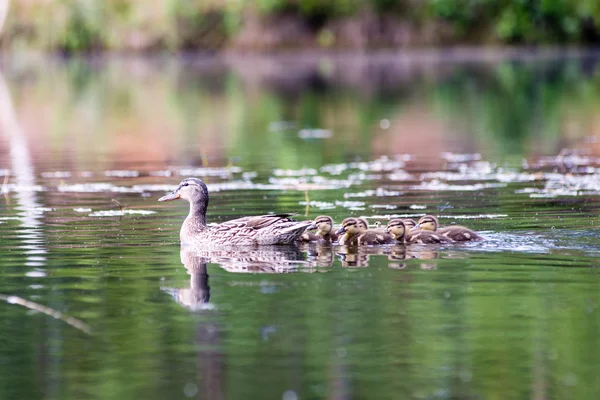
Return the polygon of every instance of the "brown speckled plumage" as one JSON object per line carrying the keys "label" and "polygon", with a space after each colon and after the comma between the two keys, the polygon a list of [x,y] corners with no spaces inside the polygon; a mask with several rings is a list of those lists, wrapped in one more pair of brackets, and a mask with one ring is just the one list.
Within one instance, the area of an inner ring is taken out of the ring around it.
{"label": "brown speckled plumage", "polygon": [[232,220],[210,227],[206,227],[206,212],[209,200],[208,189],[202,180],[195,178],[186,178],[180,184],[176,190],[169,194],[160,198],[159,201],[169,201],[181,198],[190,202],[190,210],[180,230],[180,239],[182,244],[208,246],[230,246],[235,245],[242,246],[288,244],[293,243],[311,223],[310,221],[297,222],[289,218],[289,214],[252,216]]}

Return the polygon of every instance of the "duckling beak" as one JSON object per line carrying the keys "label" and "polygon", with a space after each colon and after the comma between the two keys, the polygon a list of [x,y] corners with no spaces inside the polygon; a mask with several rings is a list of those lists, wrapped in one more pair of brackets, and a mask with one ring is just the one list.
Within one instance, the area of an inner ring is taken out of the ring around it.
{"label": "duckling beak", "polygon": [[309,231],[317,229],[317,226],[314,224],[309,225],[306,229],[307,230]]}
{"label": "duckling beak", "polygon": [[344,227],[341,227],[340,229],[336,231],[336,234],[344,234],[346,232]]}
{"label": "duckling beak", "polygon": [[385,230],[386,233],[390,233],[390,231],[388,227],[386,227]]}
{"label": "duckling beak", "polygon": [[177,190],[176,190],[158,199],[159,202],[170,201],[175,200],[180,198],[180,195]]}
{"label": "duckling beak", "polygon": [[409,230],[410,231],[416,230],[420,229],[420,225],[418,224],[416,225]]}

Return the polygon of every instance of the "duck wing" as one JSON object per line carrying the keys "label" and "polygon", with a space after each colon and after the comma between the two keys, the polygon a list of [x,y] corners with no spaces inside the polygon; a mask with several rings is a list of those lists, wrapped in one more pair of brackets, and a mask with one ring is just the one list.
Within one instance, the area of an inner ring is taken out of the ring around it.
{"label": "duck wing", "polygon": [[291,243],[298,238],[311,223],[311,221],[298,222],[288,217],[294,214],[270,214],[268,215],[254,216],[244,217],[224,222],[210,228],[206,236],[208,238],[213,238],[218,242],[227,243],[235,245],[256,244],[287,244]]}

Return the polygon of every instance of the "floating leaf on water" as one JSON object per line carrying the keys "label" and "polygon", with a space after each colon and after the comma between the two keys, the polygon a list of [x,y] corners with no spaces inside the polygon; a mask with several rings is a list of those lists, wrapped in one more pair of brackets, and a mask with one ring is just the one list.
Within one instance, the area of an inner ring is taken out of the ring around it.
{"label": "floating leaf on water", "polygon": [[395,205],[387,204],[373,204],[369,206],[370,208],[381,209],[386,209],[390,210],[399,208]]}
{"label": "floating leaf on water", "polygon": [[28,271],[25,275],[28,277],[46,277],[47,275],[47,273],[43,271],[35,270],[31,271]]}
{"label": "floating leaf on water", "polygon": [[271,132],[280,132],[282,131],[295,129],[297,127],[297,123],[293,121],[274,121],[269,124],[268,130]]}
{"label": "floating leaf on water", "polygon": [[318,171],[314,169],[310,168],[303,168],[298,170],[286,169],[287,170],[281,169],[275,169],[272,173],[276,176],[289,176],[291,177],[298,176],[317,175]]}
{"label": "floating leaf on water", "polygon": [[134,170],[109,170],[104,172],[104,175],[108,177],[137,177],[139,176],[139,172]]}
{"label": "floating leaf on water", "polygon": [[357,198],[366,197],[393,197],[402,195],[404,193],[397,191],[393,191],[387,190],[383,188],[378,188],[375,190],[367,190],[362,192],[350,193],[344,193],[344,198],[348,198],[359,197]]}
{"label": "floating leaf on water", "polygon": [[323,139],[330,138],[333,136],[333,132],[331,130],[327,129],[303,129],[298,132],[298,136],[302,139]]}
{"label": "floating leaf on water", "polygon": [[387,174],[387,178],[394,181],[410,181],[415,180],[415,177],[407,172],[403,170],[398,170],[388,175]]}
{"label": "floating leaf on water", "polygon": [[336,206],[339,206],[345,208],[361,207],[365,206],[365,202],[357,201],[340,201],[336,200],[335,203]]}
{"label": "floating leaf on water", "polygon": [[45,178],[68,178],[72,176],[72,173],[67,171],[53,171],[51,172],[43,172],[42,171],[41,176]]}
{"label": "floating leaf on water", "polygon": [[468,154],[464,154],[448,152],[442,152],[441,155],[442,158],[450,162],[461,162],[461,163],[473,161],[477,161],[481,159],[481,154],[477,153]]}
{"label": "floating leaf on water", "polygon": [[46,191],[46,188],[40,185],[32,185],[10,184],[10,183],[5,185],[0,184],[0,190],[5,193],[16,192],[42,192]]}
{"label": "floating leaf on water", "polygon": [[174,168],[178,175],[183,176],[208,177],[220,177],[225,178],[229,177],[232,173],[240,173],[244,171],[241,167],[233,166],[229,167],[217,168],[206,167],[198,168]]}
{"label": "floating leaf on water", "polygon": [[150,171],[149,174],[150,176],[159,177],[171,177],[173,174],[174,173],[170,170],[160,170],[158,171]]}
{"label": "floating leaf on water", "polygon": [[[320,201],[309,201],[308,204],[311,207],[322,209],[335,209],[337,206],[333,203],[326,202]],[[299,205],[307,205],[307,201],[301,201],[300,200]]]}
{"label": "floating leaf on water", "polygon": [[104,217],[123,216],[127,214],[131,214],[146,215],[154,214],[157,212],[148,210],[143,210],[126,209],[122,210],[103,210],[90,213],[88,216],[93,217]]}
{"label": "floating leaf on water", "polygon": [[423,182],[419,185],[411,186],[410,189],[413,190],[438,191],[475,191],[492,188],[500,188],[508,186],[504,183],[478,183],[467,185],[456,185],[444,183],[437,180],[434,180],[430,182]]}
{"label": "floating leaf on water", "polygon": [[489,219],[504,218],[509,216],[506,214],[480,214],[478,215],[442,215],[438,216],[441,218],[458,219]]}

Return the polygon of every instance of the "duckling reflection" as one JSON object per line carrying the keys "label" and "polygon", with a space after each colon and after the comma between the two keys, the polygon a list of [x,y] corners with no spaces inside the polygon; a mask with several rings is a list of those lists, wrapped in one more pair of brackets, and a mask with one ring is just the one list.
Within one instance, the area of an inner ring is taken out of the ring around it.
{"label": "duckling reflection", "polygon": [[307,253],[307,261],[311,266],[324,267],[331,267],[333,263],[334,259],[334,255],[332,246],[328,243],[320,242],[314,243],[306,243],[299,245],[299,248]]}
{"label": "duckling reflection", "polygon": [[339,258],[343,267],[365,267],[369,266],[369,258],[373,255],[383,255],[387,254],[388,250],[386,247],[369,246],[341,246],[336,249],[336,254]]}

